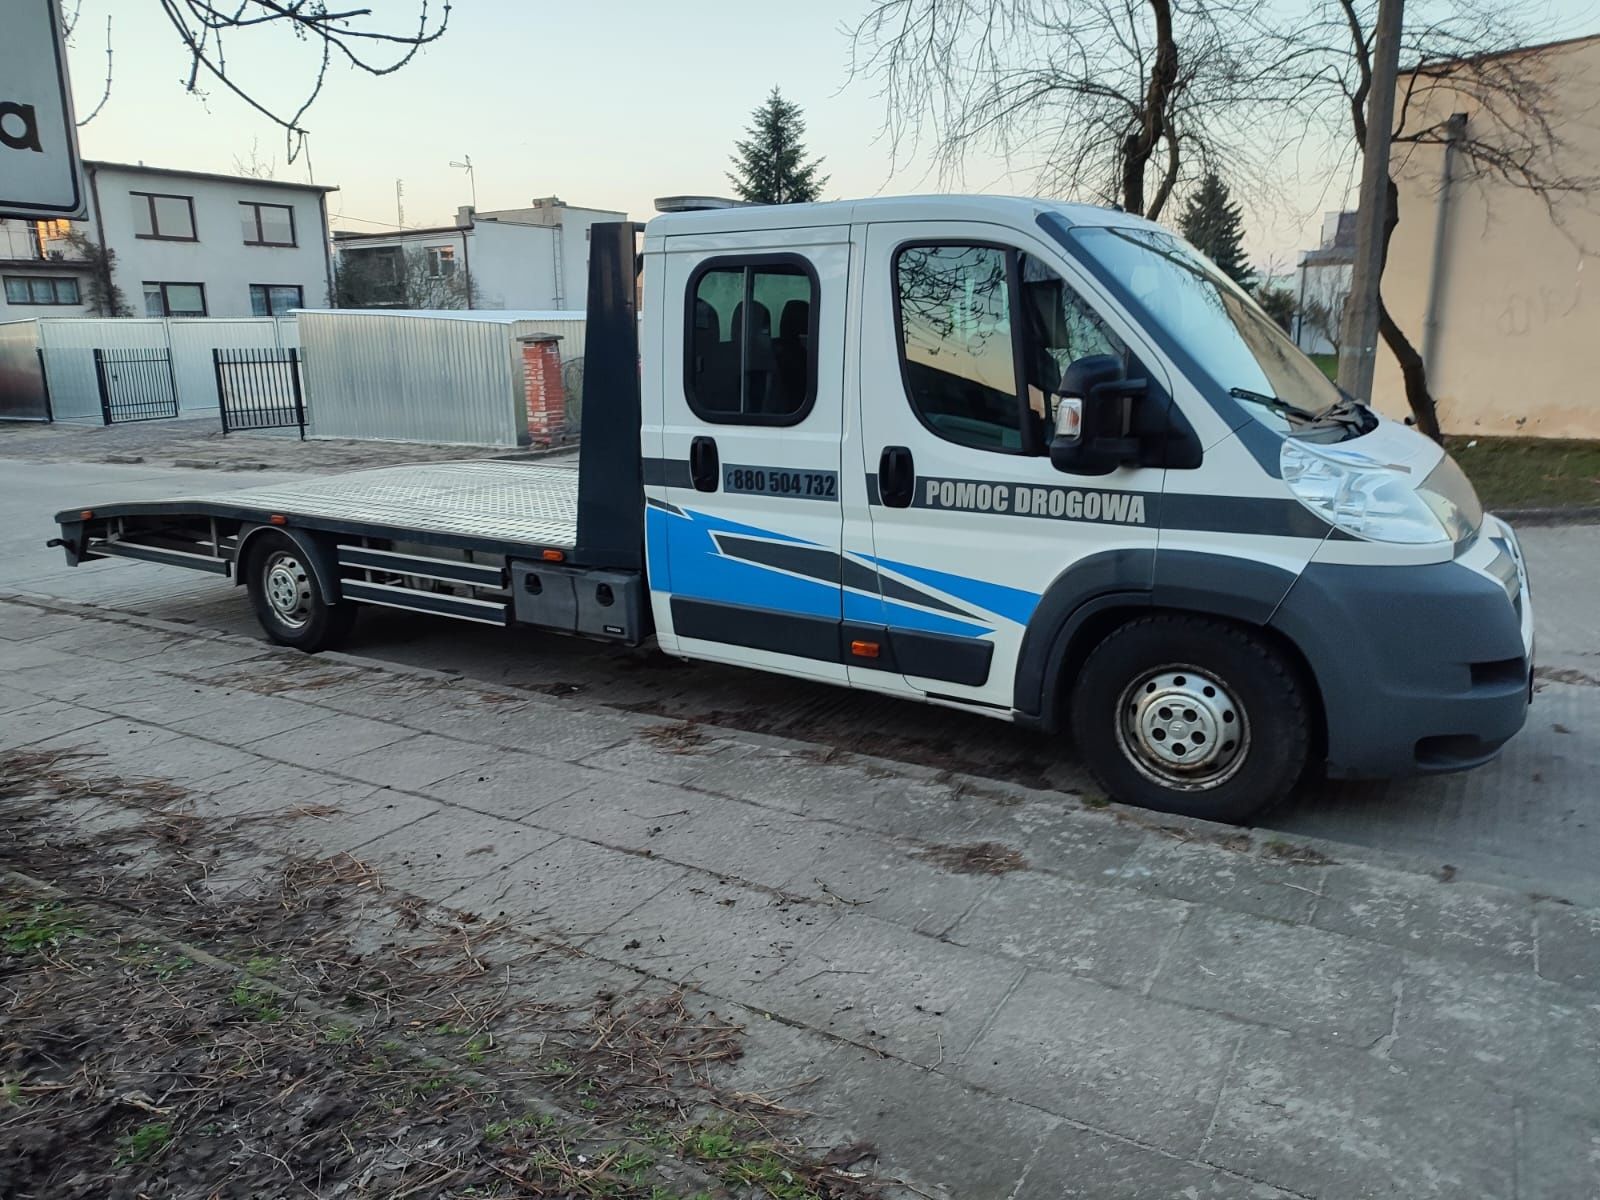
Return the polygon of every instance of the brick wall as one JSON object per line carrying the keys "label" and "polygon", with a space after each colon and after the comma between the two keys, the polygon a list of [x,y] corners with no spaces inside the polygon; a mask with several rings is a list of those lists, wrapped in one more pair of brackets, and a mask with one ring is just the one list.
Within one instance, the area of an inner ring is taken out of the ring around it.
{"label": "brick wall", "polygon": [[524,381],[530,443],[536,446],[547,446],[566,440],[566,399],[559,348],[559,337],[554,335],[539,335],[521,339]]}

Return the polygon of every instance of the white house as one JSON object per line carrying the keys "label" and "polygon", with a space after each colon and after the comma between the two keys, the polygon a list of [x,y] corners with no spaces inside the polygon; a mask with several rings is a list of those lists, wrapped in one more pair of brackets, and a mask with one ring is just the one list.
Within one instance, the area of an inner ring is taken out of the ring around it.
{"label": "white house", "polygon": [[1331,354],[1336,352],[1346,299],[1349,293],[1354,259],[1356,213],[1351,211],[1325,213],[1323,221],[1320,247],[1304,252],[1299,261],[1294,287],[1296,304],[1293,331],[1295,342],[1307,354]]}
{"label": "white house", "polygon": [[112,277],[131,316],[260,316],[281,314],[298,307],[327,305],[333,289],[325,196],[334,187],[104,162],[84,162],[90,219],[82,221],[0,221],[0,321],[31,317],[96,315],[93,263],[66,238],[75,233],[113,252]]}
{"label": "white house", "polygon": [[[399,230],[383,234],[336,232],[333,241],[342,269],[363,280],[363,295],[348,298],[365,307],[446,307],[525,310],[566,310],[584,307],[587,282],[589,229],[595,222],[627,220],[625,212],[570,206],[555,196],[532,200],[528,207],[480,212],[464,205],[451,226]],[[453,280],[454,288],[423,288],[423,300],[408,299],[401,283],[409,258],[434,280]]]}

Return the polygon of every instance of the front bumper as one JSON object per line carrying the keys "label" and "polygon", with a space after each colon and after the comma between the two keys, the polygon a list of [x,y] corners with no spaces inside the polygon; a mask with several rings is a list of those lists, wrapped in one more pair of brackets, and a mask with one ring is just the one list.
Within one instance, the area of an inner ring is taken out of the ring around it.
{"label": "front bumper", "polygon": [[1302,649],[1316,679],[1324,706],[1328,775],[1345,778],[1388,777],[1466,769],[1490,760],[1524,724],[1531,695],[1533,619],[1525,562],[1511,527],[1490,516],[1475,542],[1453,562],[1419,566],[1311,564],[1296,582],[1270,622]]}

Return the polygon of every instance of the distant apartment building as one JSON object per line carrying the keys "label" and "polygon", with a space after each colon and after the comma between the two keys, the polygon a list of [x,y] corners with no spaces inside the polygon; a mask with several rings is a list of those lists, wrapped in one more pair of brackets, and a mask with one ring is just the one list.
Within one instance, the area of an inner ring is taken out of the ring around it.
{"label": "distant apartment building", "polygon": [[[0,221],[0,321],[53,316],[129,315],[158,317],[279,315],[297,307],[324,307],[333,293],[325,196],[333,187],[87,160],[84,165],[89,217],[80,221]],[[96,247],[112,250],[111,276],[125,307],[121,313],[106,312],[104,282],[96,279]]]}
{"label": "distant apartment building", "polygon": [[465,206],[459,209],[453,225],[378,233],[335,232],[333,241],[339,264],[338,304],[347,307],[447,309],[581,310],[586,298],[590,227],[597,222],[626,220],[625,212],[570,206],[555,196],[532,200],[528,207],[480,212]]}
{"label": "distant apartment building", "polygon": [[1346,301],[1349,293],[1354,260],[1356,215],[1354,210],[1324,214],[1319,247],[1301,254],[1294,281],[1295,313],[1292,328],[1293,340],[1307,354],[1335,354],[1337,349]]}

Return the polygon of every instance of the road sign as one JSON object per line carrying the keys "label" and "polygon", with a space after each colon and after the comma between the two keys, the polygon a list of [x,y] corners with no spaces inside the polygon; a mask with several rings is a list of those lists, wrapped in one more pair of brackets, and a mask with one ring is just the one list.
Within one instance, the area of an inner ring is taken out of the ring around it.
{"label": "road sign", "polygon": [[58,0],[5,0],[0,6],[0,217],[43,218],[84,216],[82,177]]}

